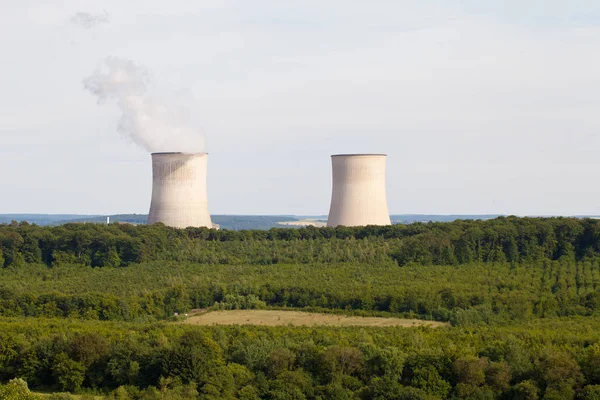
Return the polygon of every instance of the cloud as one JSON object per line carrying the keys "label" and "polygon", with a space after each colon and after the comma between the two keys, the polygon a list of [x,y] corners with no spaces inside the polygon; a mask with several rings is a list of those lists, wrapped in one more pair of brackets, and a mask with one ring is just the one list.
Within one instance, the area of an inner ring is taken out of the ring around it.
{"label": "cloud", "polygon": [[69,22],[74,25],[81,27],[85,29],[90,29],[100,24],[109,23],[111,19],[109,14],[105,10],[101,13],[95,13],[97,14],[86,12],[78,12],[69,18]]}

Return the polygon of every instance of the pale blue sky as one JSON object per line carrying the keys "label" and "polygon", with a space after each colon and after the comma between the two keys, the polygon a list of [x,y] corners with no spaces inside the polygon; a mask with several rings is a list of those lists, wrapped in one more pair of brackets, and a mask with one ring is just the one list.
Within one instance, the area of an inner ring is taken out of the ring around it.
{"label": "pale blue sky", "polygon": [[[193,114],[205,133],[209,162],[209,206],[212,213],[287,214],[326,214],[330,198],[330,153],[388,152],[388,200],[391,213],[600,214],[600,1],[452,1],[244,0],[232,1],[61,1],[3,0],[0,15],[0,171],[0,213],[147,213],[151,187],[150,155],[118,134],[119,111],[111,102],[100,106],[81,84],[106,56],[122,57],[149,68],[160,86],[194,96]],[[108,13],[110,21],[87,28],[69,22],[78,11],[94,14]]]}

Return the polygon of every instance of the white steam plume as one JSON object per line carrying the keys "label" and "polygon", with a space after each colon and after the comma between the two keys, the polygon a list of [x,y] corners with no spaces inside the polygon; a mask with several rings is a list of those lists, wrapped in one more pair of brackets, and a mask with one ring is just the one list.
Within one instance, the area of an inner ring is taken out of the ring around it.
{"label": "white steam plume", "polygon": [[194,129],[188,107],[183,104],[181,99],[172,99],[166,100],[166,96],[153,95],[150,90],[151,76],[146,68],[139,66],[128,60],[111,57],[104,60],[95,73],[83,81],[85,88],[97,97],[99,103],[109,100],[115,101],[122,114],[117,130],[123,135],[150,152],[180,152],[191,153],[204,152],[204,138],[199,129]]}

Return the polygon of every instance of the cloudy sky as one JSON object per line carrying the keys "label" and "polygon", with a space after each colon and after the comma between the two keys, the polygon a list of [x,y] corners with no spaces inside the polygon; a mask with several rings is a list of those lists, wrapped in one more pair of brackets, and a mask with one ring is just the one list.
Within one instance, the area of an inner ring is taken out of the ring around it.
{"label": "cloudy sky", "polygon": [[148,211],[151,188],[150,154],[117,131],[121,112],[113,102],[100,103],[84,89],[83,80],[95,71],[106,57],[117,57],[148,68],[157,86],[188,99],[193,119],[204,134],[209,158],[209,204],[212,214],[327,214],[331,187],[329,154],[371,152],[388,153],[388,200],[391,213],[502,213],[522,215],[559,214],[600,214],[600,3],[596,0],[437,0],[375,0],[371,1],[321,0],[85,1],[3,0],[0,18],[0,213],[144,213]]}

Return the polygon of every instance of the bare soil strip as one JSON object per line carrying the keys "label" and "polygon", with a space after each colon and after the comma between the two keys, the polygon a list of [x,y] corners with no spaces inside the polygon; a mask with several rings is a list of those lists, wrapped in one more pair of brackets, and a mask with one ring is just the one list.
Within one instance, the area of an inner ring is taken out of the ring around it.
{"label": "bare soil strip", "polygon": [[447,323],[412,319],[368,317],[363,317],[329,314],[311,313],[295,311],[265,310],[228,310],[226,311],[215,311],[189,317],[181,323],[195,325],[250,325],[273,326],[361,326],[383,327],[396,326],[404,327],[427,326],[434,327],[449,326]]}

